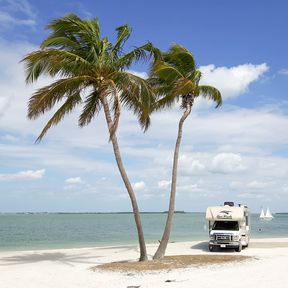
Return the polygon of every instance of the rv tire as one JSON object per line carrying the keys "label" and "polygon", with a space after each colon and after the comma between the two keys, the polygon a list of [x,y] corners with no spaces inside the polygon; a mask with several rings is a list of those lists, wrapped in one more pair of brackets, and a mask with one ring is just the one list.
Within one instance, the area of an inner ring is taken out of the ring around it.
{"label": "rv tire", "polygon": [[212,252],[214,251],[214,246],[213,245],[209,245],[209,251]]}
{"label": "rv tire", "polygon": [[240,243],[238,247],[236,248],[235,249],[236,252],[241,252],[242,248],[242,244]]}

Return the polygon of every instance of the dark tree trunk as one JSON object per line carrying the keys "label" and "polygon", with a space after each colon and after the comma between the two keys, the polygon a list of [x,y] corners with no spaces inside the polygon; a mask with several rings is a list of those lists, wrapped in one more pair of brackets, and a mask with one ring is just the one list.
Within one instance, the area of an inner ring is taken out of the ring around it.
{"label": "dark tree trunk", "polygon": [[165,253],[168,243],[172,227],[173,219],[175,204],[176,189],[177,175],[178,162],[180,145],[181,144],[182,132],[184,122],[188,116],[191,112],[192,107],[191,103],[186,104],[186,109],[183,114],[179,122],[177,139],[175,147],[173,163],[171,188],[170,197],[169,208],[165,227],[161,241],[155,254],[152,259],[159,259],[163,257],[164,257]]}
{"label": "dark tree trunk", "polygon": [[127,175],[122,161],[119,147],[115,131],[113,132],[113,123],[107,100],[104,96],[102,102],[107,123],[109,132],[113,134],[109,136],[112,143],[114,153],[118,168],[130,198],[133,210],[133,213],[137,229],[140,249],[140,256],[139,261],[144,261],[148,259],[147,254],[145,241],[141,221],[139,209],[137,203],[136,197],[131,184]]}

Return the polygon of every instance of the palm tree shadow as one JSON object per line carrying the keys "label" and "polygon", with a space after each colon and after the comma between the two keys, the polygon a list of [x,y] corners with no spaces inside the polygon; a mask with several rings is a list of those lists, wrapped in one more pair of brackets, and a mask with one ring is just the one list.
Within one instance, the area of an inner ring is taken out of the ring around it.
{"label": "palm tree shadow", "polygon": [[45,252],[41,253],[37,252],[38,253],[28,253],[25,255],[21,255],[9,257],[5,257],[1,259],[1,266],[12,265],[24,264],[33,263],[37,263],[47,261],[49,261],[61,263],[69,266],[73,266],[77,263],[90,264],[99,264],[99,262],[97,262],[93,259],[103,257],[101,256],[90,256],[85,253],[80,253],[73,255],[69,255],[64,253],[58,252]]}

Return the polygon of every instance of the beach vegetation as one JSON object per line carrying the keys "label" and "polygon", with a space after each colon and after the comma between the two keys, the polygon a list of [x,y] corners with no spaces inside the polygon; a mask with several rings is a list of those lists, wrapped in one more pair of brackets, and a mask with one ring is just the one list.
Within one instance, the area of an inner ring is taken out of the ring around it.
{"label": "beach vegetation", "polygon": [[[211,265],[225,265],[233,263],[235,264],[244,262],[245,261],[252,261],[257,259],[251,256],[229,255],[175,255],[171,256],[166,256],[160,259],[155,260],[151,261],[140,262],[128,261],[114,262],[101,264],[91,269],[94,271],[100,270],[109,271],[132,272],[136,273],[143,272],[149,272],[162,270],[165,271],[170,271],[176,269],[186,268],[193,267],[203,267]],[[168,280],[164,282],[175,282],[173,281],[168,281]]]}
{"label": "beach vegetation", "polygon": [[83,127],[91,123],[103,109],[108,128],[110,140],[112,144],[117,165],[130,198],[137,229],[140,248],[140,260],[147,260],[146,248],[139,210],[135,194],[123,164],[116,134],[119,122],[122,106],[132,111],[137,117],[142,129],[146,130],[150,123],[149,112],[153,103],[153,94],[146,80],[129,72],[129,67],[135,62],[158,58],[159,51],[149,42],[128,52],[124,52],[124,45],[131,35],[131,29],[127,24],[116,28],[117,33],[115,43],[110,42],[107,37],[101,37],[98,19],[82,19],[73,13],[51,21],[47,27],[50,33],[37,50],[29,54],[22,60],[26,67],[26,83],[33,83],[42,75],[53,77],[54,82],[37,90],[31,97],[28,104],[28,119],[35,119],[51,110],[56,111],[44,127],[36,141],[40,141],[51,127],[56,125],[72,112],[81,110],[78,122],[79,126]]}
{"label": "beach vegetation", "polygon": [[162,58],[155,61],[151,68],[149,80],[155,91],[157,98],[153,106],[153,112],[170,108],[177,102],[181,101],[180,108],[184,111],[179,121],[178,130],[173,160],[171,186],[168,214],[163,234],[158,248],[153,258],[156,259],[162,258],[165,254],[171,231],[175,204],[177,177],[178,162],[180,145],[181,143],[183,126],[184,122],[190,114],[195,100],[199,97],[203,97],[216,102],[216,107],[219,107],[222,103],[222,99],[220,91],[214,87],[207,85],[200,85],[201,73],[197,68],[194,57],[190,51],[184,47],[178,44],[173,44],[167,52],[162,53]]}

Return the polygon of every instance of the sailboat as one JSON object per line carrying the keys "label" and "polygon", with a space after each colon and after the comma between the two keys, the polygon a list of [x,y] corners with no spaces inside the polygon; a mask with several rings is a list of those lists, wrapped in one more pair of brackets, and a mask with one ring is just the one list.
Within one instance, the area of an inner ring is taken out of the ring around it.
{"label": "sailboat", "polygon": [[265,218],[265,214],[263,209],[262,207],[261,212],[259,218],[262,219],[264,219]]}
{"label": "sailboat", "polygon": [[272,214],[271,213],[269,208],[268,207],[265,214],[263,209],[262,207],[261,211],[260,216],[259,215],[260,220],[264,220],[269,221],[273,219],[274,218]]}
{"label": "sailboat", "polygon": [[273,219],[274,218],[272,214],[271,213],[269,208],[267,208],[265,216],[265,220],[268,220],[269,221]]}

